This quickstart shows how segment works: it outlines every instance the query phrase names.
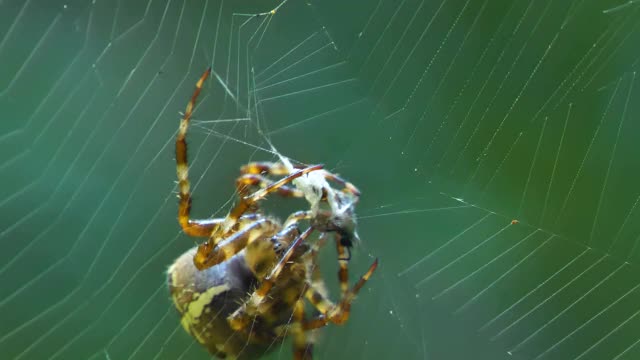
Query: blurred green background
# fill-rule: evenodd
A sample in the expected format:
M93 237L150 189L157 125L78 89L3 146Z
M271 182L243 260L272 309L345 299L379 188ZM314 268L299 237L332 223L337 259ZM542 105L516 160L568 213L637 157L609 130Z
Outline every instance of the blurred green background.
M284 155L305 163L322 163L352 181L364 192L358 209L361 244L354 252L351 276L362 274L375 255L382 264L357 300L349 324L325 328L314 350L318 359L640 359L639 224L640 175L637 158L640 107L638 81L640 2L632 0L435 0L330 0L246 1L0 0L0 352L5 359L205 359L209 356L182 330L165 288L165 271L172 260L195 243L180 232L176 219L174 137L178 122L200 74L211 64L214 72L201 96L189 137L195 217L223 216L230 207L239 166L251 160L274 160L267 139ZM334 253L323 253L322 265L336 297ZM271 358L289 359L289 345L276 348ZM271 211L283 213L306 205L298 203Z

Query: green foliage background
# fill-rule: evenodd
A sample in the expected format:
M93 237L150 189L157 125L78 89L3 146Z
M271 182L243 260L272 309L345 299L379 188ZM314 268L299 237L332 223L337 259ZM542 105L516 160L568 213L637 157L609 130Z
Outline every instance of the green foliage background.
M266 138L283 154L304 163L324 163L359 186L364 193L359 207L361 244L355 251L351 267L354 278L377 256L382 265L358 299L349 325L325 329L316 347L317 358L426 359L635 359L639 358L638 198L638 118L639 2L606 0L529 1L483 0L336 0L240 1L0 0L0 342L2 358L45 359L204 359L208 355L181 329L167 294L164 271L174 258L194 244L177 227L173 141L180 115L201 72L211 64L215 73L205 86L189 138L196 217L223 216L229 207L238 166L251 160L273 160ZM332 285L336 266L332 252L323 253L322 265ZM291 358L289 347L275 348L272 358ZM291 209L274 206L270 211L285 213Z

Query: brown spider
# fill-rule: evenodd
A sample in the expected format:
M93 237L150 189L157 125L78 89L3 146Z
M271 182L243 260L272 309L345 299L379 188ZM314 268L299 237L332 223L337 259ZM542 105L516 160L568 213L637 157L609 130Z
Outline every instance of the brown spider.
M330 323L343 324L348 320L352 301L377 267L377 259L350 290L348 286L348 272L349 248L356 239L354 208L360 193L353 185L322 169L321 165L295 168L286 160L274 163L249 163L241 168L241 174L236 183L239 201L225 218L198 220L190 219L191 196L188 175L186 133L194 105L204 82L211 72L209 68L199 80L181 121L176 141L176 158L179 183L179 200L178 220L184 232L191 236L208 238L205 242L181 255L168 269L169 290L180 314L183 327L213 354L221 358L254 359L268 352L288 335L293 337L293 359L312 359L313 331ZM325 285L316 262L318 252L325 242L328 231L335 234L340 269L338 273L342 296L337 304L328 299ZM307 198L312 210L295 212L281 225L278 221L259 212L258 202L273 192L285 197ZM319 314L312 316L305 314L304 297L316 308ZM322 234L313 245L305 241L315 229ZM301 220L308 220L310 225L302 234L298 226ZM331 181L343 186L342 190L334 190L327 181ZM276 182L270 178L283 177Z

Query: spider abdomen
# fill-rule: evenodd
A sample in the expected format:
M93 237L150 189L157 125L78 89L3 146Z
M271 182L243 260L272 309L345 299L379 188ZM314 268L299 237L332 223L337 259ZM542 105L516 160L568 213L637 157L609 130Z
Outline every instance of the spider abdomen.
M246 264L243 251L226 261L202 271L198 270L193 263L193 257L197 248L192 248L180 256L168 270L168 286L175 305L181 317L181 323L185 330L189 333L211 353L221 358L232 355L240 359L255 359L268 352L270 343L278 338L269 331L260 329L260 324L253 330L262 337L271 338L267 344L253 342L249 342L246 336L230 328L227 317L236 310L256 286L257 280Z

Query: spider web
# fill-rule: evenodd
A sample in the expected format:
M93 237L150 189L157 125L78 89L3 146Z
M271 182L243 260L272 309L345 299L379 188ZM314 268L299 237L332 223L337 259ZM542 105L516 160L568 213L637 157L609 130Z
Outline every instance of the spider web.
M202 71L212 65L213 73L200 97L189 139L195 217L223 216L231 205L237 168L246 161L275 159L269 141L283 154L304 163L323 163L362 188L358 229L362 240L350 265L352 277L361 274L376 255L382 264L353 306L352 319L346 326L325 328L314 350L318 358L523 359L637 359L640 355L640 280L638 276L640 175L634 141L640 128L637 81L640 2L599 0L539 1L464 0L248 1L102 0L86 1L0 0L0 110L0 180L0 352L8 359L206 359L209 355L184 332L167 294L165 272L171 261L194 243L179 232L176 220L174 138L180 116ZM335 260L329 251L321 260L335 298ZM288 345L276 348L271 358L291 358Z

